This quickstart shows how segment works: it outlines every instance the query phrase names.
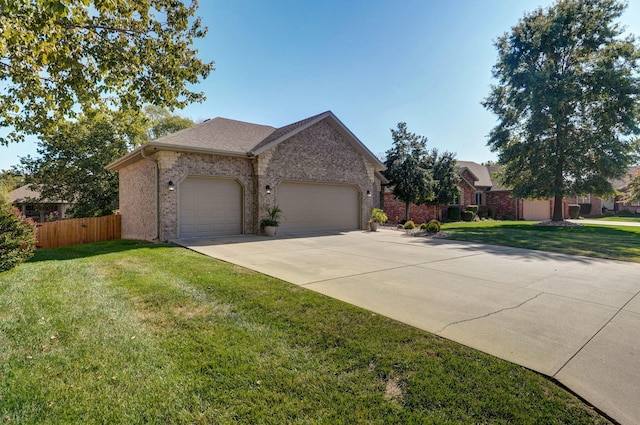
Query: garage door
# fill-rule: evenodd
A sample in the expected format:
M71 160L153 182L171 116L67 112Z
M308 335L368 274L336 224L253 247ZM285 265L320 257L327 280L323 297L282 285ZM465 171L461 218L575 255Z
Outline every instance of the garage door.
M188 178L179 184L179 238L207 237L238 234L242 233L242 189L237 181L228 179L202 178Z
M279 185L277 189L277 202L282 210L285 217L280 224L279 233L297 233L307 231L334 230L355 230L359 228L359 213L360 209L359 192L354 186L344 185L297 183L286 182Z
M551 205L549 200L524 200L523 207L523 218L526 220L547 220L551 218Z

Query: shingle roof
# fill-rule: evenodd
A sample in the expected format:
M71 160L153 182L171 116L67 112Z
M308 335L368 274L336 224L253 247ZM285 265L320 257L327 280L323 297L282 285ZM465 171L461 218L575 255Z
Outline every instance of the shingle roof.
M214 149L218 151L240 154L245 154L250 151L259 143L276 131L276 128L265 125L260 125L218 117L149 142L154 146L164 146L203 149Z
M43 200L39 200L41 193L39 191L35 191L31 189L31 185L27 184L20 187L9 192L9 196L11 203L24 203L33 201L38 200L40 202L53 203L66 203L65 201L59 200L51 200L47 199Z
M478 179L475 183L475 187L489 187L494 186L487 166L482 165L471 161L457 161L456 164L459 168L466 168L470 170Z
M253 151L258 151L262 148L267 146L278 139L289 134L311 122L323 115L328 114L328 111L327 111L285 126L281 127L277 129L267 137L258 144L251 149Z

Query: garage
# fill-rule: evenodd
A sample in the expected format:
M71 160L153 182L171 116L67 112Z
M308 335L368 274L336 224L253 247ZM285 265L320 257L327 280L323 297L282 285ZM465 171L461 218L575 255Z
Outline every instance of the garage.
M547 220L551 218L551 205L550 200L523 200L523 212L522 217L526 220Z
M286 218L281 221L278 233L294 233L308 231L356 230L360 228L360 193L356 186L336 184L324 184L289 182L282 182L277 189L277 202Z
M178 190L179 194L179 238L198 238L242 234L242 188L236 180L232 179L206 178L200 177L189 177L180 183Z

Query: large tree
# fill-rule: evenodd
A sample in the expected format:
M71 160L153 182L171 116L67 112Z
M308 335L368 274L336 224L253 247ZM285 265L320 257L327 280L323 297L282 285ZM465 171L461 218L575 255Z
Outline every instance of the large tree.
M446 151L440 155L437 149L433 148L431 155L433 162L433 183L434 193L432 199L427 200L427 204L436 206L438 219L441 219L441 206L455 203L460 193L460 189L458 185L460 178L457 169L455 153Z
M194 121L189 118L170 113L166 108L153 105L149 105L144 108L144 112L149 116L151 123L148 133L150 139L156 139L183 129L190 127L194 125Z
M141 113L137 115L102 109L93 110L79 116L77 121L67 121L59 123L57 130L41 137L38 146L38 158L27 157L21 159L21 165L28 182L34 185L40 191L42 199L61 199L73 204L69 214L76 217L91 217L111 214L118 206L118 174L107 170L103 167L147 140L148 118Z
M482 104L498 116L499 123L490 133L488 144L498 155L502 168L503 183L512 187L515 196L529 198L554 197L553 221L563 221L563 196L588 193L603 195L614 191L608 179L621 177L634 158L638 143L631 137L639 132L640 107L639 102L640 92L638 50L632 37L622 38L622 30L616 21L626 7L618 0L561 0L546 9L540 8L526 15L507 33L495 42L500 57L493 69L493 75L498 81Z
M204 99L204 94L192 91L188 85L196 83L213 71L213 63L205 63L197 57L197 51L191 47L194 40L205 36L206 30L195 16L198 1L194 0L188 5L181 1L155 0L29 0L15 1L0 0L0 127L11 126L14 131L5 139L0 139L0 144L22 139L24 134L41 134L53 131L58 122L106 104L116 111L138 110L146 103L173 108Z
M406 123L399 122L396 129L391 129L393 144L392 148L386 151L385 167L386 165L385 177L389 180L394 195L401 201L405 203L405 220L409 220L409 208L411 203L421 204L433 198L434 194L433 179L433 160L426 147L427 138L408 131Z

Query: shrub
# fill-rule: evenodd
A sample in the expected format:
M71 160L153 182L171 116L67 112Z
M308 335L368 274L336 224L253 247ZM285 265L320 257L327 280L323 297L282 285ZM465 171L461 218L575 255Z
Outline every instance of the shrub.
M487 210L482 210L478 212L478 216L481 218L488 218L489 214Z
M590 203L581 203L580 205L579 203L580 211L580 215L590 215L592 210L592 204Z
M421 229L419 230L425 230L426 232L427 228L427 223L422 223L419 228Z
M449 206L447 209L447 219L450 221L459 221L460 219L460 207L458 206Z
M414 222L410 220L404 223L404 229L414 229L416 227Z
M508 221L513 221L514 219L514 217L510 215L506 214L505 214L501 216L501 220Z
M462 221L469 222L473 221L475 216L475 213L472 211L467 210L463 211L461 215L462 217Z
M378 208L373 208L371 212L371 215L370 222L373 222L381 224L385 223L388 219L387 215L384 212L384 211Z
M441 226L440 222L434 219L429 221L426 225L426 231L429 233L434 234L440 232Z
M488 218L495 219L496 214L494 210L491 208L490 207L487 211Z
M569 218L574 219L575 219L579 218L580 214L580 205L576 204L572 204L568 205L568 210Z
M35 248L36 240L35 233L36 229L33 221L22 216L17 210L7 203L0 201L0 272L12 269L32 256Z
M475 214L477 214L479 207L476 205L469 205L466 207L466 211L470 211L474 213Z

